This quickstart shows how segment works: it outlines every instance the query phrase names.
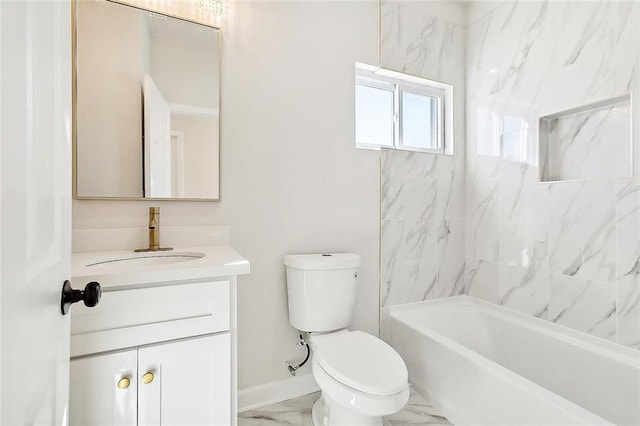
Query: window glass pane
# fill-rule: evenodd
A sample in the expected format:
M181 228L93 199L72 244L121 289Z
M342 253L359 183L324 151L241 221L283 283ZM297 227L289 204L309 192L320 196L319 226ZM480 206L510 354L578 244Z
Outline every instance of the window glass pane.
M409 147L436 150L440 148L438 138L438 114L437 110L438 106L438 98L404 91L402 93L402 145Z
M393 91L361 85L357 84L355 90L355 122L356 144L362 144L386 146L393 146L393 121L394 95Z

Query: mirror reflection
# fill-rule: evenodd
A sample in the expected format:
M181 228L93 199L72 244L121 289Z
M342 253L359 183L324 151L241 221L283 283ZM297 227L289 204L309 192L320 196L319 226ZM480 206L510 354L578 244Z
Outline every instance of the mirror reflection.
M219 199L219 34L217 29L108 1L76 2L76 86L75 107L76 198L142 198Z

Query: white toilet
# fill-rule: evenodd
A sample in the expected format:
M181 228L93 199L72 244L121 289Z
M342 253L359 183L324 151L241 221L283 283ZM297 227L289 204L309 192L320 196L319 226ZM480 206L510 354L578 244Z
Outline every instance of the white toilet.
M369 334L359 331L349 331L345 329L350 323L355 300L358 271L361 258L356 254L345 253L288 255L284 258L287 274L287 285L290 323L298 330L310 333L310 342L312 353L312 369L314 377L322 391L322 396L314 405L312 415L315 426L350 425L383 425L382 416L393 414L403 408L409 397L408 373L405 363L396 351L385 342Z

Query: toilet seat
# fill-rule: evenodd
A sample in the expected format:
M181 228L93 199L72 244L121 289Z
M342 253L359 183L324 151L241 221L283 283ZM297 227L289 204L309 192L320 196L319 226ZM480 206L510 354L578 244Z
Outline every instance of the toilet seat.
M402 391L393 395L376 395L370 394L351 388L336 380L321 367L316 360L312 360L312 366L313 376L321 390L323 395L322 398L329 402L329 407L341 406L367 417L376 416L386 416L400 411L407 403L409 396L409 384L407 383ZM313 425L323 426L323 422L316 422Z
M370 395L392 395L400 393L407 388L408 374L405 363L399 355L390 345L371 335L360 331L340 332L315 337L315 359L320 367L335 380L351 388Z

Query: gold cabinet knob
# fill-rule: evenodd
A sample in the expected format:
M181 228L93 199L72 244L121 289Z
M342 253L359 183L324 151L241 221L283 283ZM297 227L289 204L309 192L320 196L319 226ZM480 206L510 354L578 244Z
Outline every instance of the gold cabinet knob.
M130 379L126 377L122 377L118 382L117 385L119 389L126 389L129 387L130 383Z
M148 372L142 376L142 380L144 384L148 384L151 383L154 379L154 377L153 373L149 372Z

